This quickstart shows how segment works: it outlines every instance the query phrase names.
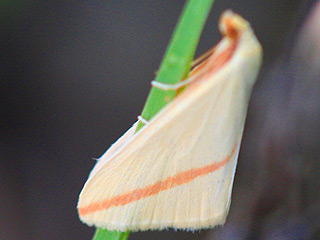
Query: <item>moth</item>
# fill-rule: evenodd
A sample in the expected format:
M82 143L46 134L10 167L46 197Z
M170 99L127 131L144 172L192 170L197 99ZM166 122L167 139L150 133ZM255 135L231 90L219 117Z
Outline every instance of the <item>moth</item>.
M173 228L192 230L207 228L223 224L226 219L230 205L232 188L240 145L250 96L262 61L262 49L248 22L234 12L228 11L221 16L219 27L223 37L215 47L198 60L188 79L174 85L169 85L153 82L153 86L164 89L184 89L177 97L148 122L144 121L145 126L135 135L136 123L102 155L91 172L80 195L77 207L80 219L85 223L110 230L127 231Z

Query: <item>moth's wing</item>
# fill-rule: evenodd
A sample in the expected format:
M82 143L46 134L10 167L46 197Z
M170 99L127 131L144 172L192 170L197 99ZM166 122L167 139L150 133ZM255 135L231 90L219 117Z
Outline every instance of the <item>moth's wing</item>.
M206 228L224 223L229 208L232 185L238 153L251 89L257 74L261 59L260 46L254 37L251 31L247 31L238 41L238 47L232 58L217 73L204 76L202 80L190 86L147 125L122 146L120 150L104 161L99 162L88 179L80 195L78 207L81 220L90 225L119 231L132 230L162 229L167 227L194 229Z
M106 161L107 161L115 154L122 149L123 146L127 144L126 143L130 141L134 134L136 129L137 125L138 122L135 122L130 129L129 129L113 144L110 147L98 160L97 158L97 163L94 168L91 172L89 177L89 179L91 175L94 175L97 170L100 169L100 166L104 165Z

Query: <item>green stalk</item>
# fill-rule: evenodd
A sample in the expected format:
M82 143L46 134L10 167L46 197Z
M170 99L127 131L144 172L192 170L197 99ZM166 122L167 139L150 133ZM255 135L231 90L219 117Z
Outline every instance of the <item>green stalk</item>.
M183 11L168 48L160 66L159 72L155 80L156 81L167 84L174 84L187 77L190 70L192 61L206 20L214 0L189 0L186 5ZM168 90L166 91L153 87L150 92L141 115L144 119L149 120L168 103L174 98L176 91L172 90ZM137 131L144 125L140 122L137 128Z
M95 233L93 239L94 240L127 240L129 236L130 232L129 231L125 232L111 231L105 230L107 229L98 228Z
M167 84L174 84L187 77L189 73L194 56L200 37L200 36L214 0L188 0L181 15L168 48L160 66L159 72L155 80L156 81ZM153 87L152 87L141 115L144 119L149 120L175 97L176 91L174 90L163 90ZM94 235L93 240L127 240L129 236L129 231L125 232L109 231L99 228ZM139 122L136 132L143 126L143 123Z

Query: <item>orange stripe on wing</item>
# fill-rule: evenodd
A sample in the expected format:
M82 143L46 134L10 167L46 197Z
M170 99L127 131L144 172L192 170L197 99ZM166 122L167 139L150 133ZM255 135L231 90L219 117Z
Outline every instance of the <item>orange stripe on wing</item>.
M204 167L191 169L177 174L162 181L159 181L154 184L122 194L118 196L98 202L93 203L85 207L79 208L79 215L84 216L91 213L103 210L106 210L111 207L122 206L156 194L162 191L168 190L173 188L187 183L199 177L204 176L208 174L218 170L229 162L234 154L237 148L237 143L231 152L223 161L216 163L211 164Z

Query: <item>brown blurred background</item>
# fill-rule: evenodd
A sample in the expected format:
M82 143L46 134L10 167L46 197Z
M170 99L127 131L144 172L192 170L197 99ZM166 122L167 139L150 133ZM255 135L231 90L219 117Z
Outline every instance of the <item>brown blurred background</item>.
M143 1L48 1L2 0L0 4L1 44L1 74L0 201L0 239L8 240L47 239L91 239L94 229L86 226L78 220L76 209L78 195L95 161L91 158L98 157L134 122L141 111L153 78L185 1L181 0ZM220 37L217 27L218 17L223 10L230 8L250 21L264 48L264 65L254 91L251 103L235 181L231 210L225 227L193 233L172 231L133 233L129 239L182 239L237 239L241 240L266 239L320 239L320 127L320 7L314 1L300 0L216 0L199 45L198 55L213 46ZM306 21L311 9L318 7L319 11Z

